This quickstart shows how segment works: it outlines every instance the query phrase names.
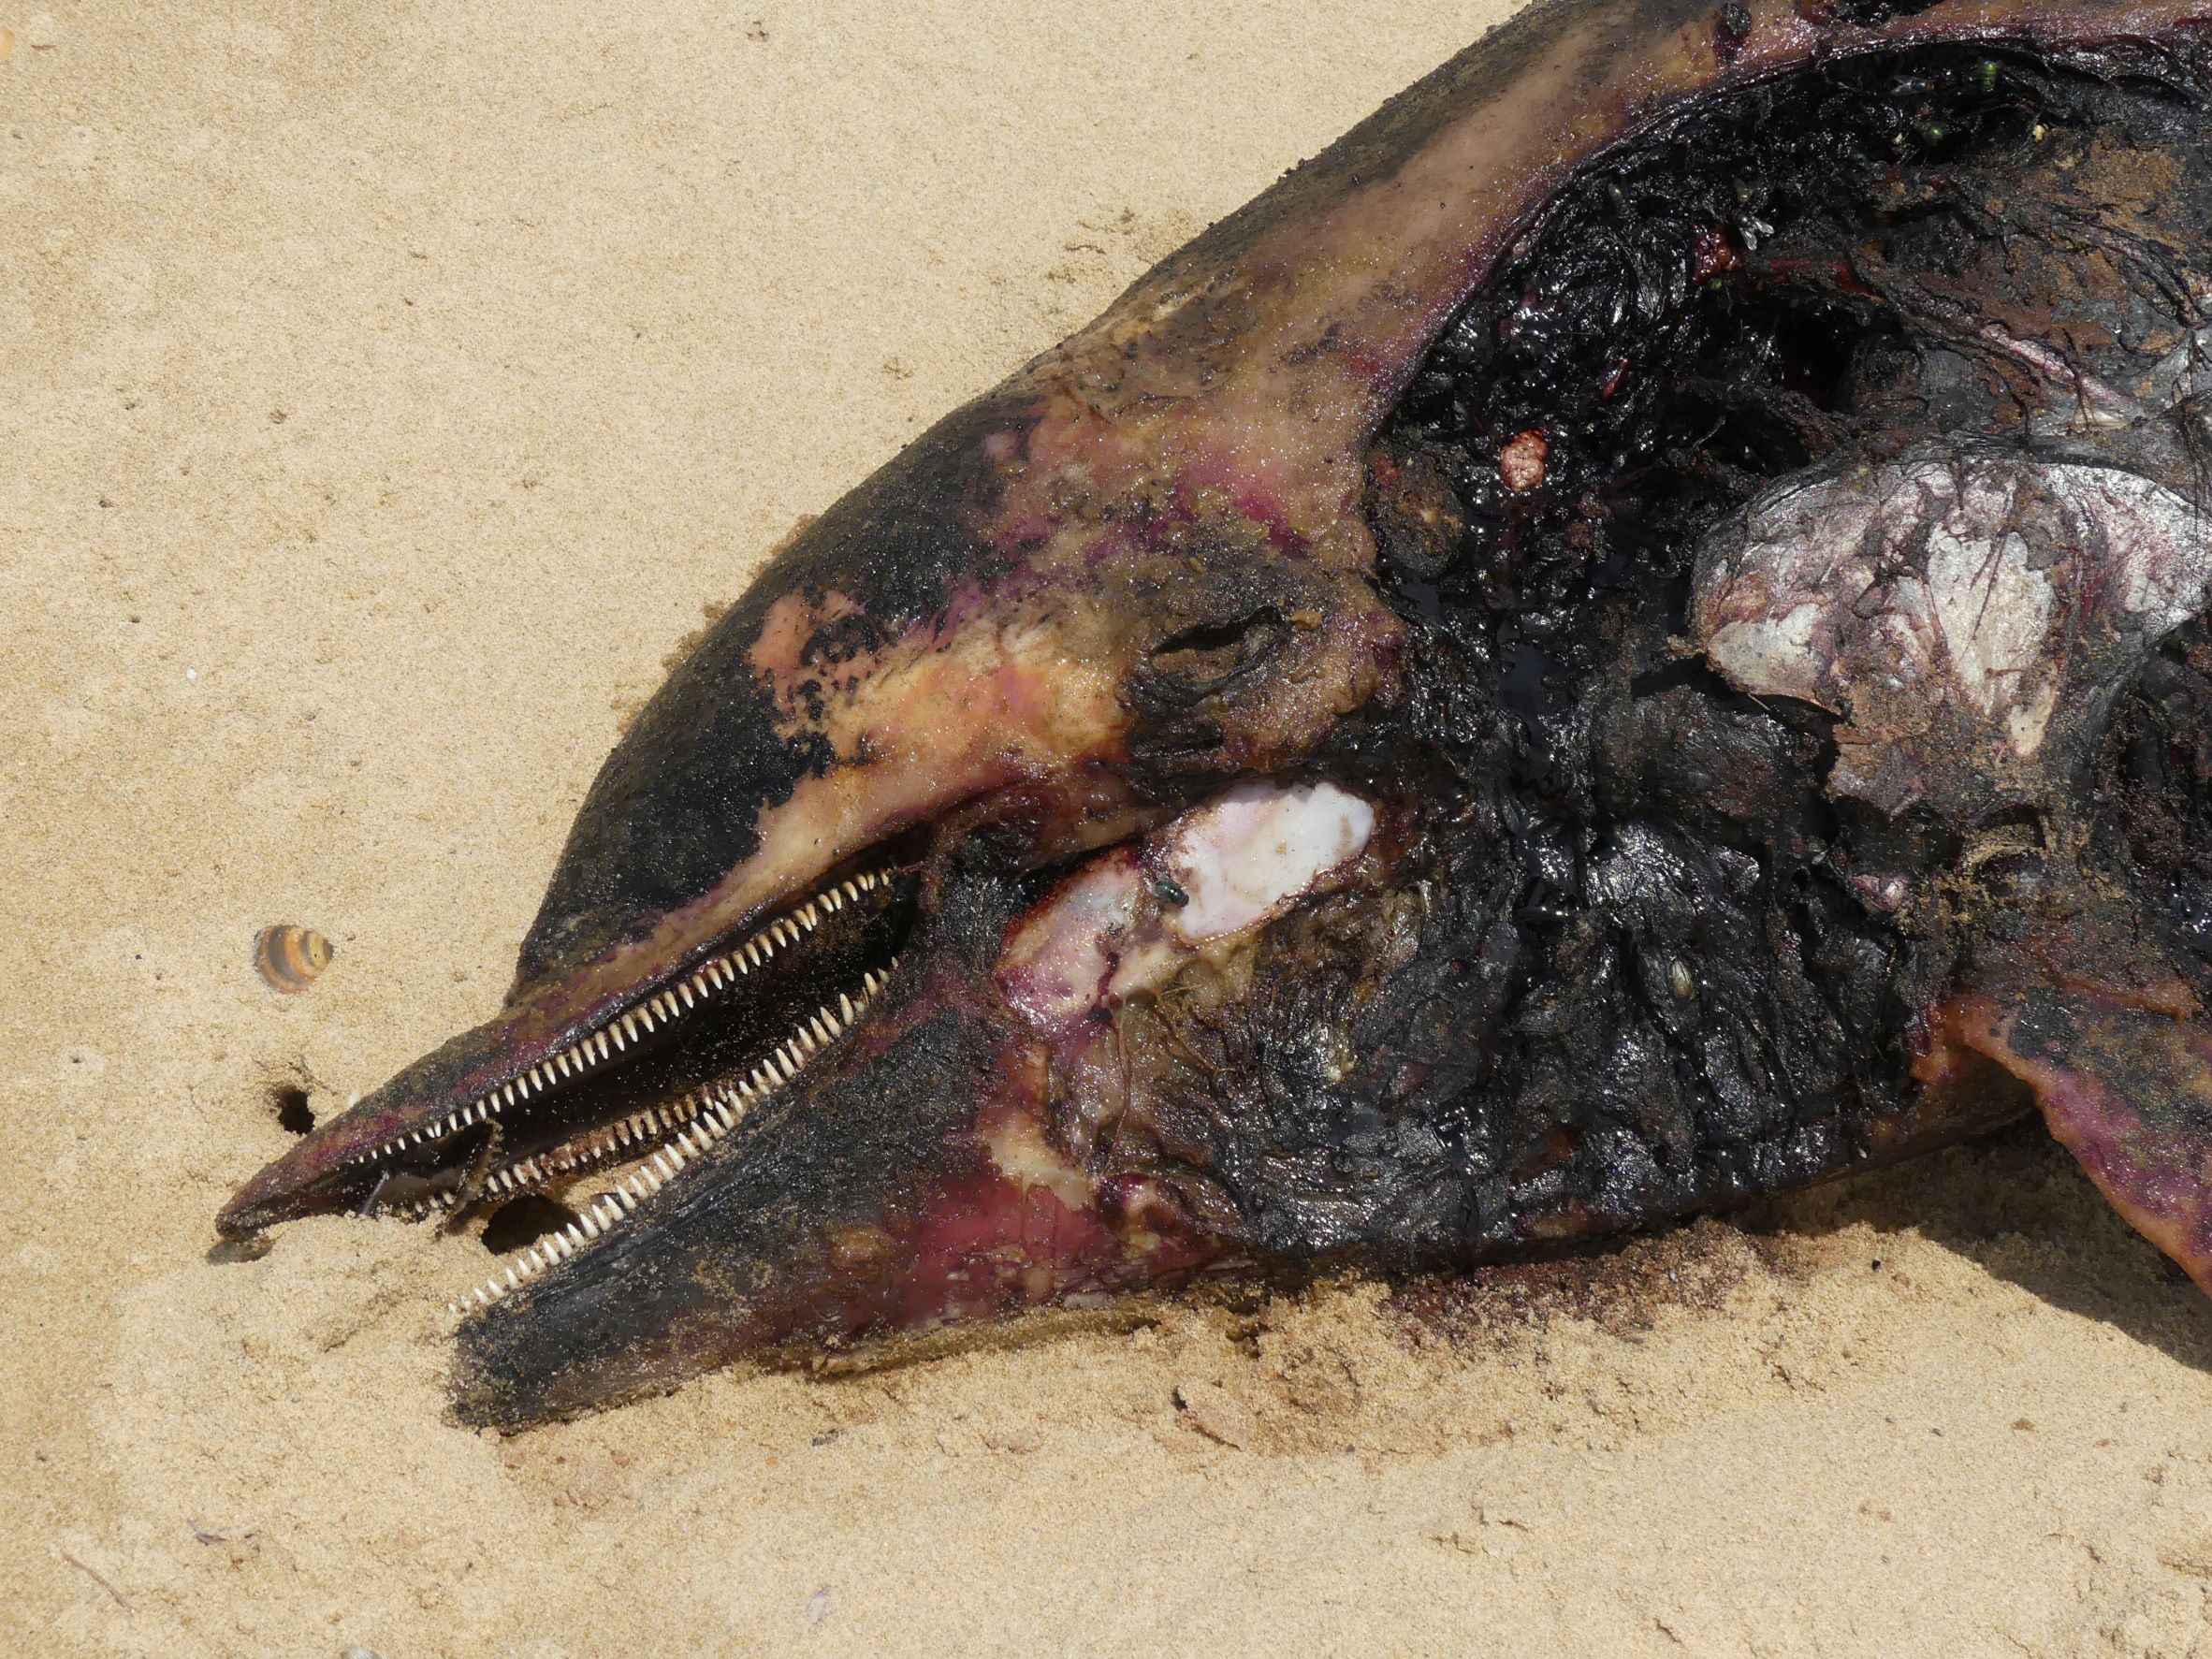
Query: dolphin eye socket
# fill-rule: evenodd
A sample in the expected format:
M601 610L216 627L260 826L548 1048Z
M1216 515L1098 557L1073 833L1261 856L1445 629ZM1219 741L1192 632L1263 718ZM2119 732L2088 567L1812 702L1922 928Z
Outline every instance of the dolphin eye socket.
M1147 654L1138 695L1156 708L1186 707L1228 691L1255 673L1273 655L1289 633L1289 625L1277 608L1268 604L1230 619L1201 622L1166 636Z

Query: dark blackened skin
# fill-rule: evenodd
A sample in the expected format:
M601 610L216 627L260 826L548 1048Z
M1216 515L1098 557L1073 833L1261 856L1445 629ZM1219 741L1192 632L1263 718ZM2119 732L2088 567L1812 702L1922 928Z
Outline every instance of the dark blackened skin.
M1872 532L1888 486L2000 446L2024 465L2122 472L2183 505L2205 500L2189 409L2205 188L2198 7L1590 4L1535 7L1142 278L1099 321L926 435L780 554L646 710L596 780L524 948L507 1010L394 1080L247 1186L221 1219L231 1233L356 1199L386 1145L514 1081L851 868L895 865L915 916L896 974L867 1014L641 1210L463 1325L458 1404L472 1421L525 1422L635 1398L738 1356L814 1356L855 1341L1100 1296L1257 1259L1491 1259L1727 1204L1961 1135L2038 1101L2131 1219L2196 1270L2198 1120L2185 1104L2121 1109L2147 1077L2190 1097L2203 968L2172 966L2171 897L2212 829L2187 791L2141 783L2124 814L2103 742L2141 748L2132 635L2068 713L2074 764L2029 775L1955 744L1875 799L1839 786L1838 742L1903 742L1839 692L1775 698L1699 622L1697 584L1732 524L1818 468ZM1055 1026L1009 997L994 953L1091 857L1253 779L1347 789L1375 808L1376 832L1351 866L1265 926L1197 954L1169 982ZM1144 903L1180 911L1194 895L1156 869ZM2062 940L2090 931L2127 946L2072 960ZM1745 577L1729 617L1760 616Z

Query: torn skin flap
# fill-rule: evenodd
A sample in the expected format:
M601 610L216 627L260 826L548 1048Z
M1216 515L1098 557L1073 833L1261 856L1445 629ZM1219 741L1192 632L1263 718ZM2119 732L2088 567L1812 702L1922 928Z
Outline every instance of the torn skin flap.
M1996 997L1975 991L1962 997L1946 1012L1947 1036L1995 1061L2030 1087L2053 1135L2069 1149L2121 1215L2212 1294L2212 1028L2191 1018L2087 990L2052 985Z

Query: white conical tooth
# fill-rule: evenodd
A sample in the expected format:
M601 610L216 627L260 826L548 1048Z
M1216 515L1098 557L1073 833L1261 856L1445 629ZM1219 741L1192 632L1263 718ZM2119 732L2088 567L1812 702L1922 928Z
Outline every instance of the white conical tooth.
M785 1050L779 1049L773 1058L780 1070L784 1081L788 1083L795 1076L798 1069Z
M833 1041L838 1030L835 1014L825 1008L818 1011L808 1025L824 1045Z
M801 909L800 917L808 930L812 930L819 925L820 912L815 902L810 901Z
M856 1015L856 1010L849 995L841 992L838 998L838 1009L840 1016L845 1023L850 1024Z

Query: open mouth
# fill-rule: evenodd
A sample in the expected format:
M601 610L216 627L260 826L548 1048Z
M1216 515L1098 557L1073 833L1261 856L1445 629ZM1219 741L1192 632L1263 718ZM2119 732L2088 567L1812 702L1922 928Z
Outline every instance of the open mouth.
M606 1011L496 1068L501 1081L466 1089L395 1079L390 1110L367 1101L326 1159L276 1179L254 1203L233 1205L226 1231L249 1230L282 1214L338 1213L458 1223L536 1195L559 1201L566 1216L503 1252L499 1271L448 1304L454 1316L475 1315L595 1244L651 1225L654 1200L858 1030L880 1007L921 924L926 884L910 848L896 844L877 851L764 924L691 951L677 967L645 980ZM1087 1053L1123 1002L1155 994L1191 962L1251 934L1306 897L1344 880L1370 840L1376 815L1367 801L1332 783L1247 779L1130 838L1035 865L1017 880L1016 917L995 952L994 992L1025 1041L1070 1056Z
M560 1199L575 1217L516 1253L499 1273L450 1304L456 1314L480 1309L613 1230L851 1033L883 996L913 923L918 880L912 866L880 859L831 880L764 924L712 942L554 1048L458 1102L415 1106L401 1121L337 1160L288 1202L288 1210L454 1220L537 1193Z

